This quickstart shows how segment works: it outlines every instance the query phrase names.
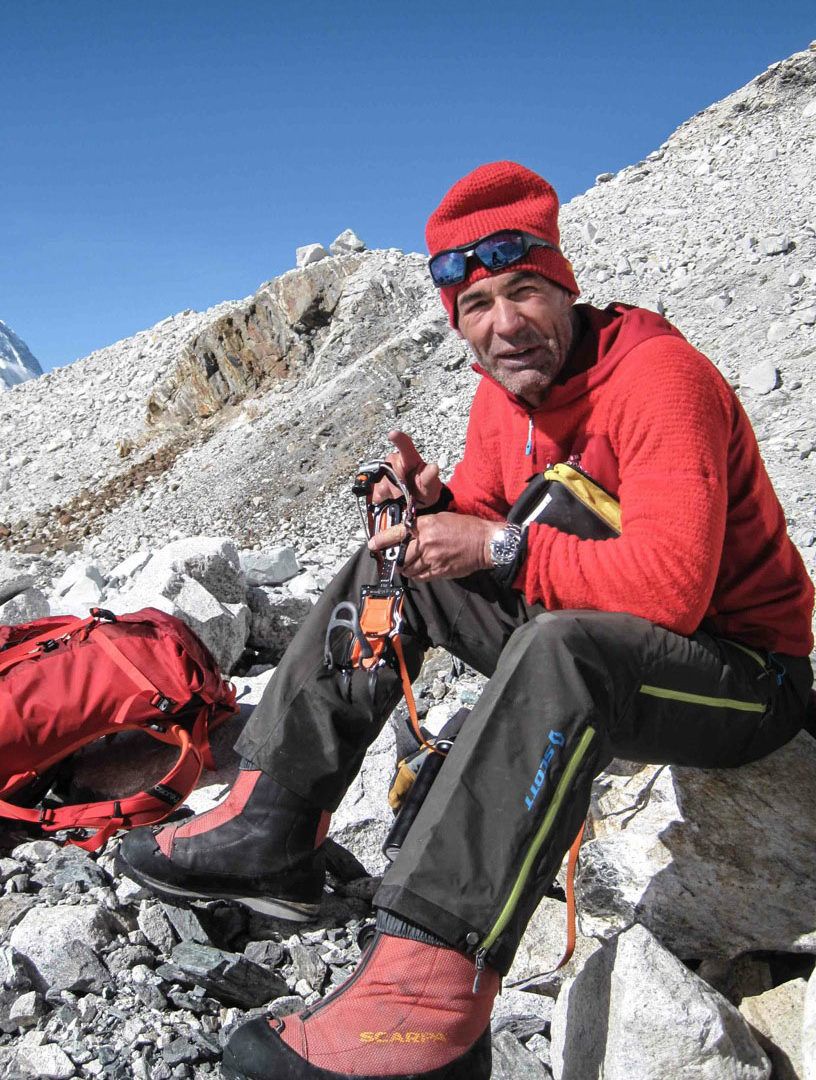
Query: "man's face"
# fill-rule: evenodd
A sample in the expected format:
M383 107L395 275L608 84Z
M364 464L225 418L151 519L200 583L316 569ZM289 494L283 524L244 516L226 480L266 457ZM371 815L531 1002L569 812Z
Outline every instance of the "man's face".
M457 298L458 329L487 373L508 390L533 407L541 404L565 363L572 340L572 294L540 275L527 271L502 273L480 280L461 292Z

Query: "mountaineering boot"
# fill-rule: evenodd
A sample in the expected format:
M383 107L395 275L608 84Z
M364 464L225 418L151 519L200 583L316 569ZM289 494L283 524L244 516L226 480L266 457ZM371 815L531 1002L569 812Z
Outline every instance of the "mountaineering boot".
M378 931L351 977L330 996L299 1013L279 1018L257 1017L240 1026L227 1041L222 1062L222 1075L230 1080L398 1080L488 1080L491 1073L490 1013L500 980L497 971L485 966L474 993L474 960L446 946L395 937Z
M125 835L117 856L117 869L162 896L171 899L231 899L261 913L295 921L307 921L318 912L325 876L325 858L322 848L331 815L314 807L248 762L244 762L226 799L212 809L180 823L163 827L157 831L145 826Z

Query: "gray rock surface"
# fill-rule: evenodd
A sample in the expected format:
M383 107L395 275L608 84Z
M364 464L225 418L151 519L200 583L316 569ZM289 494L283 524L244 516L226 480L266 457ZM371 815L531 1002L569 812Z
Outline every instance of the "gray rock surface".
M505 986L519 985L536 987L537 992L556 997L563 982L575 975L583 966L591 954L600 948L600 943L579 933L576 939L575 951L571 960L559 971L554 970L564 953L567 940L567 924L566 903L545 896L528 925L512 966L505 980Z
M242 551L240 555L240 565L246 576L247 584L251 586L272 586L281 584L298 574L300 568L295 551L289 547L277 547L262 551Z
M803 1009L802 1038L803 1080L816 1080L816 968L808 980Z
M245 956L189 941L182 941L173 949L168 962L158 968L158 974L167 981L175 981L194 986L201 986L220 1001L248 1008L256 1007L286 992L287 987L281 978Z
M741 376L741 384L759 394L768 394L779 386L779 377L778 372L772 360L762 360Z
M321 244L317 243L306 245L296 248L296 266L300 269L313 264L328 257L329 253Z
M594 825L595 838L584 845L578 891L582 932L606 936L638 921L649 927L668 948L685 958L722 958L761 948L816 954L816 883L811 872L811 855L816 843L816 818L801 811L816 798L816 742L804 733L763 761L731 771L644 767L631 776L605 776L598 799L600 818ZM778 852L785 850L784 873L780 873Z
M125 592L109 595L104 602L117 615L147 607L155 607L181 619L194 630L210 651L223 671L230 672L243 652L250 631L250 610L243 602L222 602L200 581L181 570L178 564L168 563L157 556L149 562L145 572L133 579ZM231 576L214 580L215 575L201 574L223 595L238 596L243 600L243 591L239 591L237 570L234 581Z
M329 247L331 254L336 256L362 252L366 249L366 245L352 229L346 229L338 235Z
M52 612L47 596L39 589L32 587L23 590L0 606L0 624L9 625L17 625L49 616Z
M34 586L35 582L33 577L28 574L15 574L0 566L0 610L10 600Z
M675 959L644 927L634 926L589 958L582 971L560 993L552 1020L552 1063L555 1080L584 1080L601 1075L607 1080L667 1080L769 1080L771 1067L738 1010Z
M21 1029L25 1029L34 1025L44 1013L43 1000L37 992L32 990L19 995L12 1004L9 1010L9 1019Z
M552 1074L546 1066L523 1046L517 1038L509 1031L505 1030L493 1039L493 1067L491 1075L494 1080L518 1080L522 1077L526 1080L551 1080Z
M87 904L51 908L39 907L31 909L10 933L9 942L14 950L28 962L42 991L51 989L77 991L97 990L109 982L108 972L97 956L97 951L112 941L115 931L115 924L109 912L98 904Z
M754 1031L759 1042L769 1057L773 1070L774 1080L801 1080L804 1069L803 1042L804 1007L807 984L804 979L795 979L772 988L760 995L743 998L738 1008Z
M76 1075L76 1070L72 1061L60 1047L54 1043L48 1043L38 1046L24 1047L17 1053L16 1066L22 1071L24 1076L46 1080L68 1080Z

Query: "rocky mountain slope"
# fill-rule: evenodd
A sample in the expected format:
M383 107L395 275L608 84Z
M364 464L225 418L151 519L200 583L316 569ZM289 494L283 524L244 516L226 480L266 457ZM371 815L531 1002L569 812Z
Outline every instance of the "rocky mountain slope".
M14 441L0 448L0 518L9 548L58 552L67 545L92 545L101 557L114 560L142 545L160 543L173 528L184 534L229 532L241 545L344 535L357 526L345 486L353 463L384 447L383 434L395 423L415 433L427 454L450 464L457 458L475 378L426 278L422 257L392 250L346 254L322 260L262 286L255 296L202 313L185 313L0 397L0 424L24 417ZM645 160L597 183L563 208L563 246L573 261L587 301L602 304L614 298L644 304L665 312L738 388L759 435L761 448L809 564L814 565L813 429L810 420L816 340L816 221L812 149L816 112L816 60L809 50L774 66L747 86L691 119Z
M395 251L362 251L340 244L337 253L263 284L253 297L178 316L0 396L0 430L15 432L0 451L0 622L103 603L117 610L153 603L177 612L201 633L237 681L244 721L287 642L327 578L361 535L348 481L357 462L385 450L387 429L402 426L447 470L460 452L475 377L426 277L424 257ZM599 779L579 887L583 937L566 972L551 973L562 942L563 902L548 897L529 929L493 1018L497 1049L494 1077L625 1078L816 1077L816 894L812 875L816 792L816 742L803 735L767 761L730 773L615 764ZM390 817L384 793L395 752L395 732L387 726L332 824L332 835L365 865L339 851L320 924L301 932L222 903L185 910L162 904L112 873L112 842L98 858L8 832L0 857L0 1075L182 1078L211 1075L230 1024L270 1004L279 1015L314 999L348 972L358 952L356 936L384 861L379 849ZM816 268L816 48L776 64L745 87L686 122L644 161L609 176L563 208L563 244L589 302L622 300L662 310L731 380L751 417L791 529L811 572L816 571ZM421 714L434 730L460 705L473 705L482 681L434 652L416 686ZM194 798L207 806L235 771L228 730L219 734L218 772ZM80 781L101 783L98 765L86 760ZM127 748L120 766L145 771ZM4 583L19 594L4 604Z
M34 378L43 374L39 363L25 343L0 319L0 391Z

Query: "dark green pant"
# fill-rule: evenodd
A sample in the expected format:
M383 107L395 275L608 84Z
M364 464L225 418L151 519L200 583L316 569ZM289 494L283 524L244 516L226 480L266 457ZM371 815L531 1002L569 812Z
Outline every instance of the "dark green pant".
M441 645L491 679L445 762L401 850L375 897L375 904L429 929L458 949L483 953L500 972L508 969L524 929L587 813L592 780L615 756L643 762L730 768L758 759L787 742L802 726L812 673L807 659L769 656L701 632L685 638L632 615L585 610L550 612L497 585L488 572L457 581L407 582L403 644L411 678L417 677L426 648ZM357 600L361 584L375 579L375 564L364 548L335 578L289 647L236 749L285 786L325 809L335 809L358 771L364 755L402 695L397 672L382 668L373 700L365 673L355 673L347 693L339 676L323 667L323 642L329 616L339 599Z

